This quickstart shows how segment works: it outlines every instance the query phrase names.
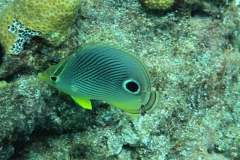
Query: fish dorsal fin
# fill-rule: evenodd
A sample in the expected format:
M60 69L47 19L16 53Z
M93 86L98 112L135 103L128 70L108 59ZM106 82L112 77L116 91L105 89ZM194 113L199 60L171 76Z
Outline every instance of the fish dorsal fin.
M71 96L74 101L79 105L85 109L90 109L91 111L92 108L91 101L88 99L83 98L79 97Z

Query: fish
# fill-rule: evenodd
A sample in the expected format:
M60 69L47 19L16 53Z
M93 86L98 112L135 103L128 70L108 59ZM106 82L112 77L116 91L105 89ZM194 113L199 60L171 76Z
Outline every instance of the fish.
M159 103L159 91L152 91L152 80L147 67L137 56L117 46L108 44L90 44L92 45L87 45L81 48L59 63L51 66L46 70L38 74L39 78L51 86L71 96L72 98L77 104L86 109L92 109L91 100L99 100L116 107L130 115L139 115L151 112Z

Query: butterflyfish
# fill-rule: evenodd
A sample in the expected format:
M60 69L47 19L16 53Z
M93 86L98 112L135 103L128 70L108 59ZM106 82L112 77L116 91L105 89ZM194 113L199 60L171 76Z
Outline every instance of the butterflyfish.
M133 54L113 45L108 45L94 44L92 45L87 45L59 63L51 66L45 71L38 74L38 77L50 85L70 95L75 102L85 109L92 109L91 100L98 100L103 101L128 113L133 115L151 112L158 104L159 100L159 91L152 91L151 77L147 68L139 58Z

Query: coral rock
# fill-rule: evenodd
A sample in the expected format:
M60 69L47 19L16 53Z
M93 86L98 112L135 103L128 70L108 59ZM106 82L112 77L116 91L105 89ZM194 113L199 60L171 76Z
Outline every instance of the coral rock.
M60 44L66 40L69 36L71 27L75 20L80 6L80 0L43 0L39 1L25 0L15 0L7 7L0 14L0 42L4 49L7 54L17 54L21 52L23 43L29 40L34 36L39 36L47 40L49 44L56 46Z

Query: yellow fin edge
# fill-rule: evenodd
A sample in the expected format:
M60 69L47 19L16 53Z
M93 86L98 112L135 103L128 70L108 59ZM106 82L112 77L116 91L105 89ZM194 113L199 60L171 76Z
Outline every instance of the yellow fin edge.
M87 99L79 97L71 96L74 101L79 105L85 109L89 109L92 110L92 107L90 99Z

